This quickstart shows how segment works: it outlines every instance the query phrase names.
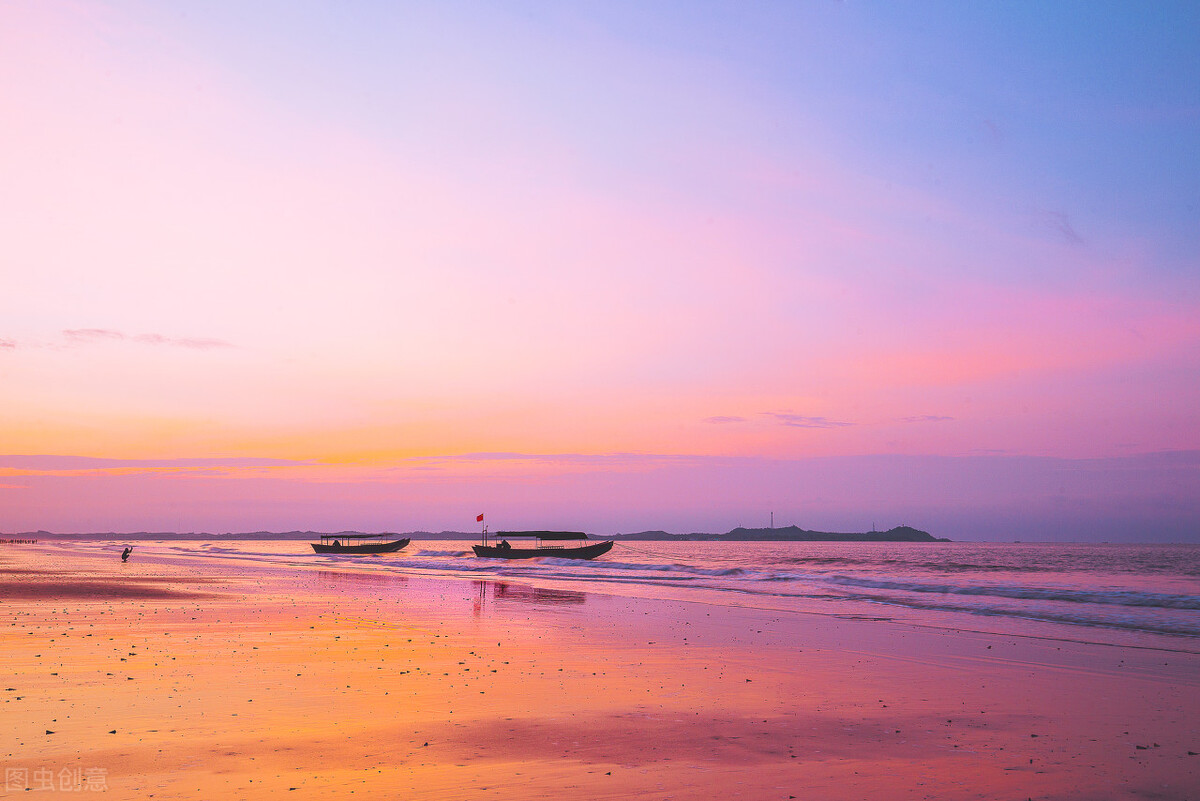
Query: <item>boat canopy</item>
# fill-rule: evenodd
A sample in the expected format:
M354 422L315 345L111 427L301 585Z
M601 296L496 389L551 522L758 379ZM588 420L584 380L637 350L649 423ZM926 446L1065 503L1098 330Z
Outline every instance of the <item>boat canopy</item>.
M322 534L320 539L354 540L359 539L374 539L392 536L391 534Z
M556 531L503 531L490 534L492 538L534 538L546 540L565 540L588 539L587 534L582 532Z

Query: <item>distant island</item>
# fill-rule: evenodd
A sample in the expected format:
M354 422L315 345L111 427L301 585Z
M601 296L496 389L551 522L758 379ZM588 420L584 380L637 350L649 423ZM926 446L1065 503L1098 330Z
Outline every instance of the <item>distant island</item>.
M848 542L951 542L945 538L936 538L927 532L907 526L900 526L881 532L846 533L811 531L793 525L779 528L750 528L738 527L726 533L704 533L672 534L665 531L648 531L597 537L622 541L708 541L731 542L763 541ZM43 531L21 533L13 536L26 540L49 539L116 540L313 540L327 533L348 534L365 533L354 531L328 532L302 531L274 532L261 531L235 533L179 532L88 533L62 534ZM415 531L402 534L394 532L380 532L386 536L407 536L415 540L473 540L479 537L479 532L442 531L438 532Z
M949 539L934 537L927 532L907 526L900 526L881 532L876 531L856 533L825 532L806 530L793 525L779 528L749 528L739 527L723 534L694 533L678 535L660 531L650 531L614 536L618 540L669 541L802 541L859 542L949 542Z

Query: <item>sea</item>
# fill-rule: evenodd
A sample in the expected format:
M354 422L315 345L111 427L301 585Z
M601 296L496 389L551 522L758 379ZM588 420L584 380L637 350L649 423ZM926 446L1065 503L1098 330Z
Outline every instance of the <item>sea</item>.
M533 603L574 603L594 593L890 621L903 624L1200 652L1200 544L1157 544L768 542L618 542L609 553L593 561L546 558L510 561L475 557L469 541L415 540L401 552L369 556L327 556L314 554L306 542L295 540L138 541L137 561L209 560L232 569L246 562L281 568L472 581L544 590L526 595ZM124 542L43 542L53 547L120 551Z

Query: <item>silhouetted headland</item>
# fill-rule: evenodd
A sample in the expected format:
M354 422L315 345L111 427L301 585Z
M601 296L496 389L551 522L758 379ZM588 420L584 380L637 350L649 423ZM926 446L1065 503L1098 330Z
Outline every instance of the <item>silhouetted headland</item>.
M739 527L723 534L692 533L688 534L671 534L664 531L649 531L615 536L619 540L668 541L819 541L842 542L949 542L949 539L934 537L927 532L907 526L898 526L886 531L853 533L809 531L793 525L779 528L749 528Z
M733 542L758 541L868 542L950 542L945 538L936 538L927 532L908 526L898 526L886 531L853 533L809 531L793 525L779 528L751 528L739 527L725 533L702 533L674 534L660 530L611 535L598 535L602 538L623 541L724 541ZM236 533L178 532L93 533L55 534L44 530L16 535L29 538L93 540L97 539L148 540L194 540L209 541L232 540L276 540L313 539L322 536L324 532L302 531L274 532L261 531ZM479 538L479 532L442 531L438 532L416 531L403 534L383 531L380 535L395 538L406 536L415 541L426 540L473 540ZM359 535L364 532L344 531L336 534Z

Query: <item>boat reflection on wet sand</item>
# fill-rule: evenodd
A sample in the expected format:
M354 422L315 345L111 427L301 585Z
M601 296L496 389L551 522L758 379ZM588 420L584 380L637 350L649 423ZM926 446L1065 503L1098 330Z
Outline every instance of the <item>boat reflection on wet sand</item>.
M546 588L514 583L495 581L475 581L477 587L482 595L490 586L492 599L503 601L555 605L574 605L586 603L586 594L582 592Z
M364 587L386 587L408 582L408 577L391 573L369 573L349 571L340 571L322 570L317 573L318 579L337 584L343 584Z

